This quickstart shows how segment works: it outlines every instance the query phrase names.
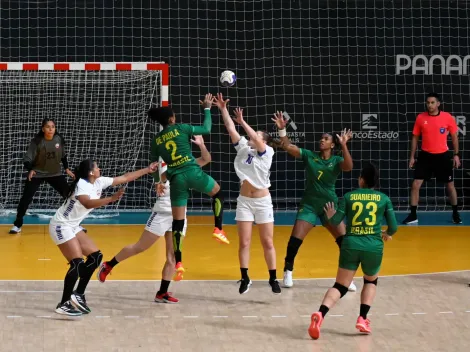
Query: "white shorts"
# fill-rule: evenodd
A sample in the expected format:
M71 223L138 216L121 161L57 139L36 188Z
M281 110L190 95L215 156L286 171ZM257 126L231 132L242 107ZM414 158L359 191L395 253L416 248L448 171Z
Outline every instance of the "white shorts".
M50 224L49 225L49 232L51 239L56 243L54 244L58 245L62 244L76 237L76 234L83 230L84 229L80 226L74 227L64 225Z
M151 232L151 233L160 237L165 235L166 232L172 232L172 226L173 218L171 213L152 212L145 226L145 230ZM187 228L187 219L185 219L185 222L182 235L185 236Z
M258 224L274 222L273 212L273 208L271 196L270 195L265 197L259 198L251 198L243 196L239 196L237 199L237 203L236 214L235 220L240 221L253 221Z

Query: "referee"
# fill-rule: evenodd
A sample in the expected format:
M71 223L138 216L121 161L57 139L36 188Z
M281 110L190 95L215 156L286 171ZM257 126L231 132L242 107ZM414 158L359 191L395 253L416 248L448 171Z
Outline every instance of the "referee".
M449 198L453 211L452 217L453 223L458 224L462 223L461 218L457 210L457 193L454 185L453 176L453 168L458 168L461 164L459 155L458 130L455 120L449 113L440 110L440 100L438 94L434 93L429 93L426 100L427 111L418 115L416 119L412 134L410 159L409 166L411 169L415 166L414 179L411 190L410 208L411 212L402 224L413 224L418 223L417 213L417 209L419 198L419 191L423 182L435 177L437 182L441 182L445 183ZM422 136L422 144L418 159L415 165L415 154L417 147L419 136ZM453 157L450 153L447 143L447 137L450 132L453 146Z

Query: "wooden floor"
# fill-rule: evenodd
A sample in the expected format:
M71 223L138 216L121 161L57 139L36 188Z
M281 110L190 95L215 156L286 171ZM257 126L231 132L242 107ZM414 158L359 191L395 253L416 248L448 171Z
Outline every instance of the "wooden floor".
M54 314L54 309L61 295L63 277L67 269L66 262L50 239L45 225L24 226L21 236L7 235L9 226L0 227L0 249L3 263L0 278L0 351L183 351L464 351L468 351L470 319L470 271L470 232L468 227L401 227L392 241L386 244L384 263L378 285L378 294L371 312L373 335L359 336L354 327L359 309L360 293L348 293L325 319L321 340L313 341L307 335L310 314L317 309L327 288L332 286L337 267L338 249L330 235L322 228L315 228L307 238L297 256L294 276L295 286L278 296L273 296L267 283L268 275L258 238L254 236L249 274L255 281L249 292L241 297L238 293L239 266L237 254L238 246L235 226L225 226L231 245L222 245L211 239L211 227L191 222L183 248L183 260L187 271L184 281L170 285L170 290L182 301L176 305L155 304L153 298L159 283L164 256L163 239L147 252L119 264L104 285L92 280L86 296L93 313L73 320ZM123 246L137 240L144 226L87 225L88 232L108 259L112 258ZM274 230L278 261L278 276L282 277L282 264L291 227L277 226ZM356 285L361 289L363 280L356 278ZM448 272L447 273L420 275L411 274Z

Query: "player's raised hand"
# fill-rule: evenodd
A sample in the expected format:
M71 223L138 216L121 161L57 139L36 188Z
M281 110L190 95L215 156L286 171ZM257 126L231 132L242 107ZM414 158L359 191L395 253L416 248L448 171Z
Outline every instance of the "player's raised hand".
M275 123L278 130L281 130L286 128L286 121L283 115L283 113L282 111L278 111L274 114L274 118L271 118L271 120Z
M243 123L244 122L243 115L243 109L239 108L236 108L233 112L235 116L233 119L233 120L239 124Z
M329 202L325 204L324 209L325 214L329 220L332 216L333 217L336 212L335 207L333 202Z
M154 162L150 164L149 167L149 172L152 173L156 172L158 169L158 162Z
M204 145L204 140L202 136L203 135L197 135L193 136L193 139L191 139L191 141L192 142L197 145L199 146Z
M199 101L203 108L211 108L212 104L213 104L214 98L212 94L208 93L209 94L206 94L203 101Z
M113 202L118 200L124 195L125 191L125 189L124 188L120 188L117 192L112 195L111 197L113 201Z
M346 129L346 127L341 133L341 135L336 135L340 144L342 145L346 145L346 144L352 137L352 132L350 129Z
M218 93L216 98L215 96L214 100L213 105L217 106L220 110L227 108L227 104L228 104L230 100L228 99L224 100L223 97L222 93Z

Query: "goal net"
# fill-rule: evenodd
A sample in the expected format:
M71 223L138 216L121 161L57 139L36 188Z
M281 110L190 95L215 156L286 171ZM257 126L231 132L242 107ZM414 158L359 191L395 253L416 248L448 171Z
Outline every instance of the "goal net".
M49 117L55 119L57 131L64 137L69 164L72 170L84 159L90 158L96 160L104 176L115 176L147 166L149 162L151 136L157 132L157 125L147 122L147 110L151 105L168 104L168 69L165 63L146 63L116 64L112 63L92 64L73 63L69 64L13 64L0 64L0 95L2 99L0 114L0 128L3 132L2 141L0 145L0 208L15 210L23 191L26 171L23 165L23 158L31 140L41 129L41 123L44 118ZM108 212L112 209L133 210L143 209L147 211L151 207L152 181L150 175L128 184L125 195L119 203L111 204L101 209ZM55 210L60 205L61 197L48 185L44 183L34 198L29 211L40 211Z

